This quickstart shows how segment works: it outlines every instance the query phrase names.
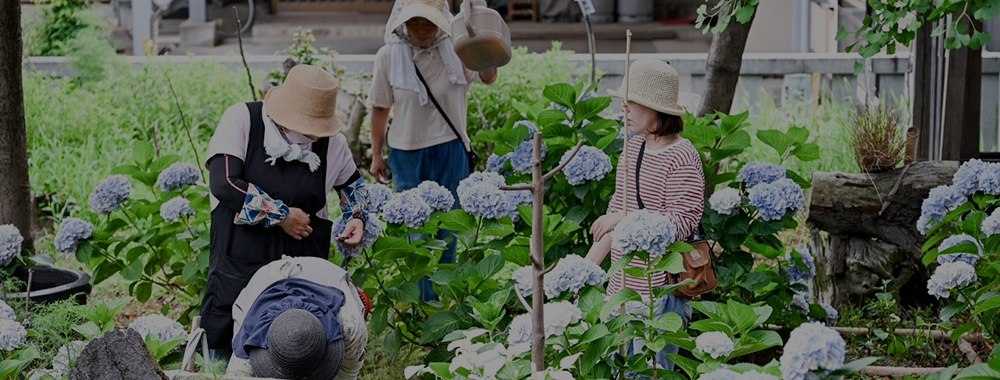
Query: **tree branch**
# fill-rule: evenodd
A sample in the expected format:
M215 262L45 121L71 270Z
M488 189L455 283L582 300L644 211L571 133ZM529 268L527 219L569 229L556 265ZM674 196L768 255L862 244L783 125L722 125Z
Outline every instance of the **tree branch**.
M520 184L516 185L501 186L499 190L510 191L522 191L524 190L533 191L533 188L531 184Z

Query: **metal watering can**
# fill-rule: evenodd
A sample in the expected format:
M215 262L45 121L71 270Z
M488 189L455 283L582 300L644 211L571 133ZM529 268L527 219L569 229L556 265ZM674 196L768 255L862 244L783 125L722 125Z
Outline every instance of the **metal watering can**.
M474 71L482 71L503 66L510 62L512 55L511 48L510 29L496 10L489 9L485 0L465 0L462 5L461 11L452 22L453 42L457 55L467 68Z

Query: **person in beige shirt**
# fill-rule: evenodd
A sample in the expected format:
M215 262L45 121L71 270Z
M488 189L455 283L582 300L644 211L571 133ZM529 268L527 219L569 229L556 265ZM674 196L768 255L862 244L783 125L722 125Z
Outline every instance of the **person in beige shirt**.
M496 69L474 72L465 68L455 52L450 36L452 16L445 0L397 0L386 27L385 44L376 55L369 101L372 108L371 120L373 160L370 172L379 182L388 184L387 167L391 170L395 191L400 192L416 187L425 181L433 181L447 188L454 194L460 181L468 176L471 170L465 153L472 148L466 131L467 109L467 93L471 82L493 84L498 76ZM421 283L421 299L426 300L437 299L429 283L425 278ZM442 258L442 262L454 262L454 238ZM390 149L388 164L381 154L386 141ZM392 126L388 125L392 110ZM446 239L445 234L437 237Z

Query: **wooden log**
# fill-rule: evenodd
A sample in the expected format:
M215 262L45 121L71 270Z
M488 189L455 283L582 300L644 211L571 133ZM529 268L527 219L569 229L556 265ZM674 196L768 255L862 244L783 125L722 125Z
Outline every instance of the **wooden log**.
M917 162L904 169L874 174L814 173L812 194L807 222L811 230L810 250L816 259L817 274L813 289L818 300L836 305L848 300L873 295L886 279L891 281L891 290L906 289L901 300L909 304L921 304L928 300L924 284L929 275L921 261L924 238L916 228L922 202L932 188L950 183L959 163L940 162Z

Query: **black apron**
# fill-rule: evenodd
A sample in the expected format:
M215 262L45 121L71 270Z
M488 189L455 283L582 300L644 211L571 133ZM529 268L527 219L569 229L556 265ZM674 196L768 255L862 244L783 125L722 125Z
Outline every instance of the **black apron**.
M310 216L310 226L314 230L308 237L300 241L290 236L278 225L266 228L261 225L235 225L234 220L239 211L220 203L211 213L210 263L206 290L201 311L202 320L201 325L206 331L210 347L214 349L230 349L233 333L232 307L239 294L259 268L286 255L295 257L302 256L311 256L325 259L329 257L332 229L332 222L315 216L326 206L326 161L329 138L323 138L312 144L312 151L320 157L321 163L318 170L311 172L307 164L299 161L290 162L279 158L273 166L264 160L268 158L263 144L265 127L262 118L262 102L247 103L251 122L244 166L244 180L258 186L274 199L281 200L290 207L300 208Z

